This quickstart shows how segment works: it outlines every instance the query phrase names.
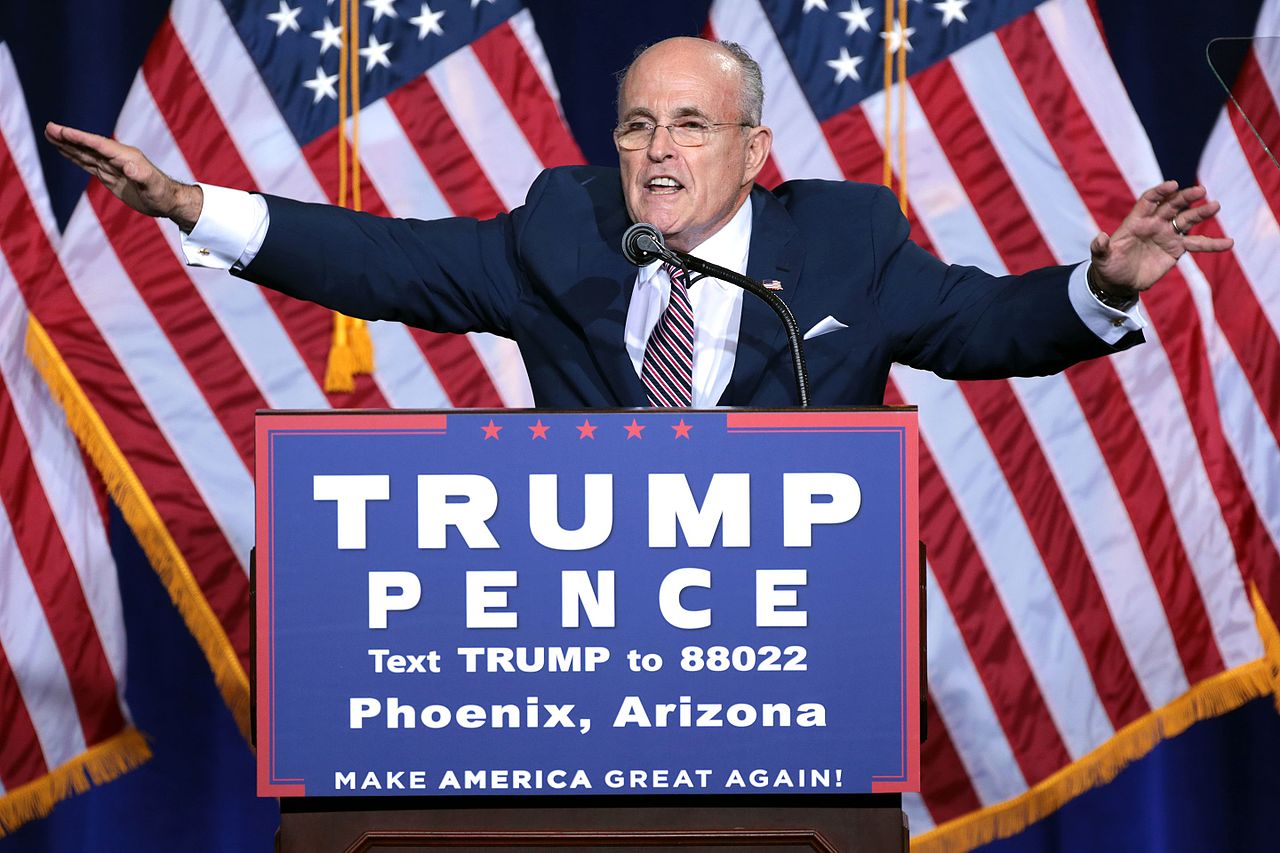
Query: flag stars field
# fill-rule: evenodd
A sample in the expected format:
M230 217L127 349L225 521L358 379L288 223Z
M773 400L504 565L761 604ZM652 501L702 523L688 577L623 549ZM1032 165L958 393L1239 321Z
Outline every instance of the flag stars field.
M834 83L839 84L848 78L860 82L860 76L857 70L858 65L863 61L862 57L851 56L846 48L841 45L839 57L826 63L830 67L836 71Z
M366 47L359 49L359 55L367 59L364 71L368 72L379 66L390 68L391 64L387 54L392 45L390 41L383 43L379 42L375 36L371 34Z
M943 16L942 25L945 27L949 26L952 22L957 20L963 23L967 23L967 18L963 10L965 6L969 5L970 0L943 0L943 2L934 3L933 8L939 11Z
M912 27L903 28L900 21L895 21L891 31L880 33L880 37L887 42L886 50L891 54L895 54L903 45L908 53L914 51L909 38L916 33L916 28Z
M408 20L412 24L418 27L418 40L425 39L428 34L445 35L439 21L447 13L443 11L433 12L428 4L424 2L421 6L421 11L419 15Z
M278 10L266 16L267 20L275 24L277 28L276 33L277 38L290 30L297 32L300 28L297 19L301 11L301 6L291 8L287 5L286 0L280 0Z
M335 25L327 16L324 20L322 28L311 32L311 37L320 41L320 52L323 57L329 48L341 49L341 38L343 27Z
M325 98L337 99L335 84L339 75L326 75L323 68L317 67L314 79L303 81L303 86L313 91L314 95L313 103L318 103Z
M846 35L850 36L860 29L868 33L872 31L869 22L870 15L875 11L870 7L864 7L856 0L852 0L849 11L837 13L839 17L847 22Z
M398 18L399 16L395 10L393 4L394 0L365 0L364 6L373 10L373 20L376 24L384 15L391 18Z

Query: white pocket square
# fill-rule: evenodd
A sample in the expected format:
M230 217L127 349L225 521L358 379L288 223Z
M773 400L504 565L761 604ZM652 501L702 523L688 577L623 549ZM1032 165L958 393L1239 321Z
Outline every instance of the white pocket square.
M808 340L842 329L848 328L847 325L837 320L832 316L828 315L804 334L803 339Z

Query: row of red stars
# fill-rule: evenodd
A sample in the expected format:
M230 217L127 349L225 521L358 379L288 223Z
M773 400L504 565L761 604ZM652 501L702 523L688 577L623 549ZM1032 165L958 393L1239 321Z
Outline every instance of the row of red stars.
M579 432L579 440L586 439L595 439L595 431L600 427L590 423L589 419L584 419L584 423L575 427ZM547 435L550 425L545 425L539 418L535 424L527 427L531 432L531 439L540 439L547 440ZM643 439L642 432L646 429L646 425L640 425L634 417L630 425L623 425L627 433L627 440L634 438ZM492 439L500 440L499 434L504 427L496 424L491 418L489 423L481 428L484 433L484 440ZM675 431L674 439L682 438L689 439L689 435L692 425L685 423L682 417L678 424L670 426Z

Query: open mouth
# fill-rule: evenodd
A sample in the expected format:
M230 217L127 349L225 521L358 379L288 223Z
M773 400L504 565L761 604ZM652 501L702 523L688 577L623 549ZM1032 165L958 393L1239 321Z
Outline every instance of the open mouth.
M645 184L645 188L648 193L658 195L664 195L673 194L684 188L681 184L674 179L669 177L656 177L651 179Z

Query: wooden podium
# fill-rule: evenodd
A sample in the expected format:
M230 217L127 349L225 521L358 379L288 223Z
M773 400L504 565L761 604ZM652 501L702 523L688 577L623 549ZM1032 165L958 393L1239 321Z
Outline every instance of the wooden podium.
M254 712L260 795L281 797L280 851L481 850L734 850L906 851L908 835L900 792L918 789L923 625L916 495L916 421L912 409L765 412L495 412L261 413L257 423L257 545L252 563Z
M633 797L609 804L558 799L553 803L513 799L494 804L491 797L468 806L411 800L391 803L377 802L377 809L352 808L349 800L316 803L311 800L282 800L281 825L275 848L282 853L303 853L456 849L479 849L499 851L592 850L621 851L667 849L702 851L803 851L884 853L908 850L907 830L898 794L841 797L810 796L785 798L720 798L709 804L704 796L660 803Z

